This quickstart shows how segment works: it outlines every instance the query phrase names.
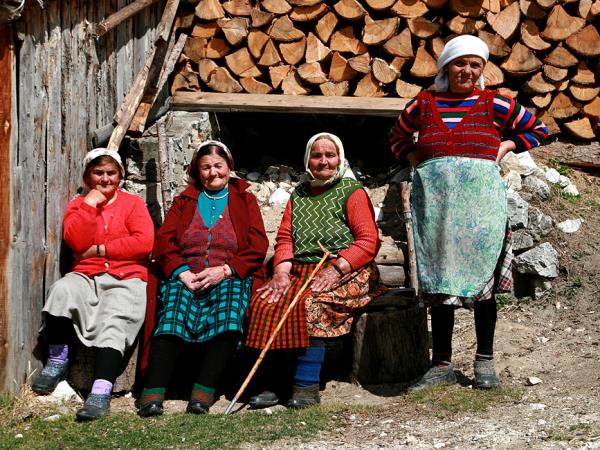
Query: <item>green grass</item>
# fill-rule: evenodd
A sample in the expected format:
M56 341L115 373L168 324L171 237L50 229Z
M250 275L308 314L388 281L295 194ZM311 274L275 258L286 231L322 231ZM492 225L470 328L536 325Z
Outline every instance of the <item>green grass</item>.
M557 159L551 158L549 161L549 165L556 170L562 175L564 176L571 177L574 173L573 169L568 166L563 164L559 161Z
M443 418L459 413L470 412L479 412L487 410L492 406L499 403L514 403L519 401L522 396L522 390L513 388L502 387L497 389L488 390L468 389L461 387L435 386L423 390L407 394L406 398L410 401L427 406L428 410L433 412L437 416Z
M158 449L224 449L239 448L241 444L249 442L266 444L280 439L299 438L314 439L318 432L338 427L342 421L341 414L345 411L343 406L332 406L296 411L288 410L275 412L271 415L263 413L247 413L228 416L217 414L198 416L187 414L176 414L147 419L140 418L133 414L113 414L99 420L87 423L79 423L74 420L74 414L63 416L57 421L49 422L39 418L14 424L7 421L0 422L0 449ZM23 438L14 438L18 433L22 434Z
M600 435L600 428L598 423L591 424L589 423L582 423L581 422L565 427L555 427L548 430L548 435L551 440L558 441L565 441L569 442L578 441L584 441L592 438L597 439Z
M496 295L496 302L497 310L500 310L504 308L513 304L514 302L512 295L508 294L500 294Z

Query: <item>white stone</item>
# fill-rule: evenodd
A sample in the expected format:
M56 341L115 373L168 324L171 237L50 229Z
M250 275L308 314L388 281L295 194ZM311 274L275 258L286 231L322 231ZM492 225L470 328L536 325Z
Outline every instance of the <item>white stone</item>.
M573 184L569 184L569 185L565 187L562 191L564 194L568 194L574 196L578 196L580 195L578 190L576 186Z
M538 384L542 383L542 380L540 378L533 376L527 378L527 385L532 386L538 385Z
M512 189L514 191L520 191L522 188L522 180L521 176L518 172L511 170L503 177L507 183L508 189Z
M545 173L547 181L553 184L559 183L561 174L554 168L548 168Z
M383 213L382 208L380 207L374 207L374 210L375 220L378 222L382 221L384 216Z
M14 436L16 440L17 439L22 439L24 437L23 434L19 433Z
M50 416L49 416L43 419L45 421L49 422L53 422L59 420L61 416L59 414L55 414Z
M500 165L505 172L512 170L522 175L526 176L531 174L540 169L539 168L532 158L529 152L524 152L517 154L510 152L504 157L500 163Z
M544 200L548 199L550 193L550 189L547 183L533 175L528 176L524 179L522 184L523 188L536 195L540 198Z
M550 243L545 242L517 256L514 261L516 270L520 273L537 275L541 277L550 278L554 278L558 276L558 271L559 265L558 258L558 254Z
M268 181L262 184L267 187L271 192L275 191L277 189L277 185L273 182L272 181Z
M557 224L557 228L558 228L565 233L573 233L577 232L580 228L583 222L583 219L578 218L580 219L568 219L564 221Z
M532 403L529 405L532 410L537 411L541 411L545 410L546 406L545 404L539 403Z
M560 175L558 183L563 188L571 184L572 184L571 180L567 177L563 175Z
M283 189L279 188L278 188L270 195L269 200L269 204L272 205L283 205L287 203L290 197L290 194Z
M515 229L527 227L528 223L528 213L529 205L517 192L509 192L507 195L507 210L509 225L511 229Z

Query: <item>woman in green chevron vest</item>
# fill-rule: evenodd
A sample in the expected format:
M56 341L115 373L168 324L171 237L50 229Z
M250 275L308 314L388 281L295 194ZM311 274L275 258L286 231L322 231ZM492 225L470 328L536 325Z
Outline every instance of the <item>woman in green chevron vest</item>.
M323 255L318 242L337 256L326 262L305 291L272 344L271 349L296 349L296 352L283 352L293 356L294 378L293 395L286 404L289 408L303 408L319 402L320 371L325 352L324 339L342 336L349 332L354 316L381 292L378 272L373 262L380 246L372 205L365 191L355 178L344 156L344 148L339 138L329 133L318 133L307 142L304 163L310 180L298 186L287 204L276 239L273 276L252 298L247 314L249 327L245 343L248 347L260 349L264 347L284 312ZM269 407L279 403L280 392L266 390L251 399L250 404L253 408Z

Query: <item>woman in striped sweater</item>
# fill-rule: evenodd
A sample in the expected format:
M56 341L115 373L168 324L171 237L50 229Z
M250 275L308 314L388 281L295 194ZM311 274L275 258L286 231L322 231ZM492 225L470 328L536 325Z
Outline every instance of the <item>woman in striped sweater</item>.
M493 343L496 320L495 293L510 291L512 284L511 265L512 261L511 234L507 227L506 186L499 174L498 163L508 152L520 153L542 144L547 137L547 127L512 98L484 88L483 70L489 55L487 45L476 36L464 35L449 40L439 58L435 92L424 91L408 104L390 132L390 144L395 156L402 162L415 168L411 197L421 303L431 307L432 349L432 367L408 390L417 390L437 383L455 383L456 379L451 362L454 309L458 306L473 306L477 341L474 369L476 387L486 389L500 385L493 363ZM418 132L418 141L412 138Z

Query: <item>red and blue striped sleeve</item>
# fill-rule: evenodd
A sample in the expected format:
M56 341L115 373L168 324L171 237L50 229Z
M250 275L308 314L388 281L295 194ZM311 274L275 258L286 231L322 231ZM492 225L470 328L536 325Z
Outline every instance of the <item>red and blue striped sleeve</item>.
M414 142L414 133L417 131L416 120L419 114L418 100L413 98L406 106L391 129L389 135L389 141L391 149L397 159L407 164L406 155L412 151L416 150Z
M546 143L548 136L548 128L543 122L530 112L525 109L522 105L512 98L498 93L494 99L494 123L499 129L507 134L507 139L515 143L516 148L513 153L520 153L541 145Z

